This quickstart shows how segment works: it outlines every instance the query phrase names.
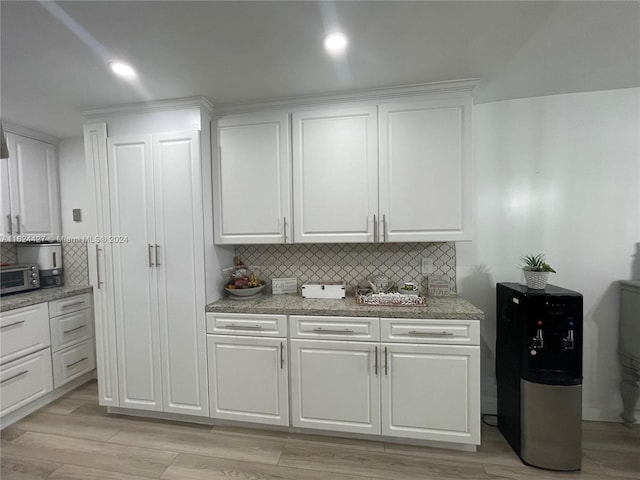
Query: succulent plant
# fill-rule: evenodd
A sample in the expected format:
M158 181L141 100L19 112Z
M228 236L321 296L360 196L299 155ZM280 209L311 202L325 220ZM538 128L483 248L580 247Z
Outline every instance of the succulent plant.
M535 255L531 254L520 257L523 263L522 269L527 271L542 272L548 272L557 273L546 261L544 254L539 254Z

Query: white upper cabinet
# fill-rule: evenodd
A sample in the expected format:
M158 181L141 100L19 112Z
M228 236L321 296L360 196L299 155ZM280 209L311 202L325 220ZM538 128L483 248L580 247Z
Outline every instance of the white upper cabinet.
M471 129L471 98L434 100L384 104L379 106L380 124L380 214L382 222L379 238L384 242L443 241L471 240L471 213L470 209L471 189L470 141Z
M294 113L292 141L293 149L294 235L294 243L356 242L361 243L374 241L375 220L378 209L377 114L375 105L353 108L330 108Z
M48 238L60 235L60 205L56 151L54 145L12 133L6 133L10 159L2 159L1 170L2 192L0 193L2 216L2 237L14 235L42 235Z
M251 115L236 115L219 118L217 125L218 153L214 168L217 199L214 220L215 242L219 244L243 244L291 243L291 201L289 119L287 114L279 113Z

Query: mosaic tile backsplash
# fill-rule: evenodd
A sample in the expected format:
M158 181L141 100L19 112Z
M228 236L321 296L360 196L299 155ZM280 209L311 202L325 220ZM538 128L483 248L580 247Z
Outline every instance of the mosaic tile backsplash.
M64 279L65 285L89 285L89 280L87 248L87 243L78 243L70 242L62 244L64 271ZM0 261L3 263L17 263L17 251L15 243L5 242L0 242Z
M448 275L451 279L451 293L456 294L456 254L454 241L439 243L398 243L376 244L311 244L289 245L239 245L235 247L235 252L245 264L259 267L259 275L265 279L288 277L296 277L298 281L298 290L306 281L320 281L345 280L348 291L353 291L358 285L363 286L378 273L386 274L390 281L397 284L407 281L420 283L423 291L427 288L427 277L420 273L421 257L433 257L434 273Z

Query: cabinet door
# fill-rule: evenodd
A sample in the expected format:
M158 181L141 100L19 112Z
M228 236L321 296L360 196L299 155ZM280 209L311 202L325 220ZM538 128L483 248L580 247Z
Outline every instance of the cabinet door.
M0 219L2 226L0 229L0 241L12 241L7 237L13 235L14 224L13 223L13 218L11 214L10 192L9 163L9 159L0 159L0 213L2 216Z
M343 242L374 242L374 218L378 210L377 115L375 106L344 109L324 109L293 114L293 168L294 220L294 241L298 243Z
M379 376L381 372L377 360L379 344L372 342L350 342L327 341L291 340L291 366L292 426L337 431L376 434L380 434L380 387Z
M141 136L113 137L108 139L108 163L110 195L111 234L127 236L128 242L112 244L115 312L117 346L119 391L119 406L123 408L134 408L150 410L162 410L161 364L158 319L158 302L154 250L156 244L153 185L153 164L151 160L151 136Z
M99 405L119 407L119 400L117 366L117 348L114 303L115 282L114 282L111 244L107 243L88 244L88 262L90 283L93 288L93 300L95 320L95 335L98 395ZM85 217L88 232L95 232L99 237L111 234L110 215L110 198L107 153L107 130L105 122L84 125L84 142L88 181L89 202Z
M11 212L13 216L13 233L23 235L43 235L50 237L60 235L60 200L59 196L57 163L55 147L51 144L9 133L7 139L10 153L9 164L9 177L11 181L10 195L11 199Z
M218 122L218 157L214 165L218 193L216 214L214 218L215 242L219 244L248 244L289 243L291 239L290 231L291 217L289 123L287 114L274 113L261 115L223 117Z
M206 372L206 349L204 271L204 242L199 142L199 132L179 132L153 135L153 146L156 237L153 247L153 261L158 283L158 313L162 366L163 411L168 412L208 416Z
M471 178L470 159L471 99L452 99L380 105L380 190L381 240L397 242L414 241L444 241L471 240Z
M288 376L286 356L286 338L268 338L244 337L225 335L207 335L210 401L210 416L214 418L237 420L276 425L289 425L288 404Z
M480 444L480 346L420 345L410 345L382 343L382 435L469 444Z

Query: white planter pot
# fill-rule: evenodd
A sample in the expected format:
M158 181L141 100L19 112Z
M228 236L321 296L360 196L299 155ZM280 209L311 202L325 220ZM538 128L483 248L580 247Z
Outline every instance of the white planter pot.
M546 286L548 280L549 272L540 272L530 271L524 270L525 280L528 288L533 289L544 289Z

